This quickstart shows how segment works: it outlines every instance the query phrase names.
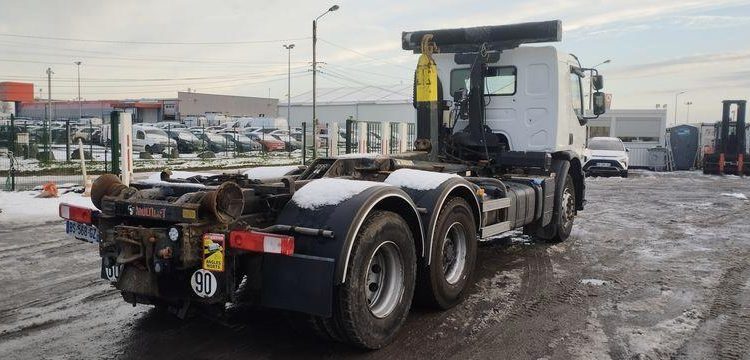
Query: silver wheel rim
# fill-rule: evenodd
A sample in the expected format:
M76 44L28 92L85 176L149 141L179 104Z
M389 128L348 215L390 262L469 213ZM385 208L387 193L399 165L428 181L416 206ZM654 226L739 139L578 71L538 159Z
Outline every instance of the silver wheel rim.
M575 209L574 198L570 188L566 187L564 190L562 197L562 210L563 224L566 228L571 225L575 216Z
M443 269L445 278L448 283L452 285L457 283L461 278L465 268L466 260L467 242L465 227L460 222L454 222L449 228L444 238L442 247L443 261Z
M401 259L400 251L397 245L389 240L379 245L369 260L367 268L367 276L364 290L369 310L376 318L383 318L389 315L396 308L400 301L404 290L404 265Z

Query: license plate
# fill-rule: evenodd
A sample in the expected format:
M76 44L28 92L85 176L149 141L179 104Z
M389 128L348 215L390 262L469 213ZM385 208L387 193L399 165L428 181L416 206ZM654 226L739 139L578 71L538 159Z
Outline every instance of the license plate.
M75 222L76 221L66 220L66 234L67 234L77 239L87 241L93 243L100 243L100 235L98 230L96 227L86 224Z
M596 163L596 166L599 167L607 167L611 166L610 163L602 162Z

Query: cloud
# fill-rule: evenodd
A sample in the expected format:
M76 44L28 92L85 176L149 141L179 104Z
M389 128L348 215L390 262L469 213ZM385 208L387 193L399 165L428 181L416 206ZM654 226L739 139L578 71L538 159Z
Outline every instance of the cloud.
M695 70L701 67L708 67L708 73L713 73L717 69L717 65L727 66L736 65L744 65L744 63L750 61L750 50L739 52L713 53L700 54L678 57L670 59L616 68L607 73L613 78L626 78L647 77L667 75Z

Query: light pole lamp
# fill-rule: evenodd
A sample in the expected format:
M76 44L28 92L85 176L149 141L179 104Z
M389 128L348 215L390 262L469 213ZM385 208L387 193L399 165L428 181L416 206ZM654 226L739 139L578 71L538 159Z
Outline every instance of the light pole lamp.
M313 32L312 43L313 60L312 63L313 80L312 101L312 120L313 124L312 128L313 134L313 153L312 158L315 159L316 157L317 143L315 134L317 130L316 101L316 77L317 69L316 54L317 32L317 21L324 16L330 12L335 11L339 9L339 5L334 5L313 20L312 27Z
M592 79L589 79L590 88L589 97L589 109L592 109L593 105L593 83ZM608 59L606 60L593 66L592 65L592 69L596 69L597 67L602 65L611 63L612 59Z
M688 91L680 91L675 94L675 100L674 105L675 103L674 118L674 125L677 125L677 121L678 103L678 99L679 95L685 94Z
M289 140L291 140L290 104L291 84L291 70L290 72L291 66L291 51L295 46L295 44L290 44L282 46L288 50L288 80L287 103L287 114L288 132ZM287 141L289 154L291 154L291 143Z
M689 113L690 107L693 103L692 101L687 101L685 104L687 109L686 116L686 123L690 123L689 117Z

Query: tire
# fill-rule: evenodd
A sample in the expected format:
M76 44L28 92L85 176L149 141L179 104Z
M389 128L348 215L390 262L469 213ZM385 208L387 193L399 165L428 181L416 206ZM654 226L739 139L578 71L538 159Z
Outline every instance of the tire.
M145 145L144 150L146 152L150 154L151 152L151 146L149 145Z
M477 247L476 221L469 205L464 199L458 197L449 200L442 208L436 223L431 252L431 264L420 268L418 287L419 302L431 307L441 309L448 309L454 306L462 300L466 290L470 284L476 263Z
M378 349L391 342L407 318L414 292L416 273L416 257L414 241L408 224L396 213L385 211L375 211L369 215L355 240L350 257L345 283L335 289L333 319L313 319L313 327L318 333L335 340L340 339L359 347L367 349Z
M623 170L625 171L621 172L621 177L626 178L628 178L628 170Z
M558 166L556 185L552 221L536 233L538 237L548 242L557 243L566 240L570 235L576 213L576 194L573 180L569 173L570 165L569 161L562 161Z

